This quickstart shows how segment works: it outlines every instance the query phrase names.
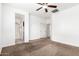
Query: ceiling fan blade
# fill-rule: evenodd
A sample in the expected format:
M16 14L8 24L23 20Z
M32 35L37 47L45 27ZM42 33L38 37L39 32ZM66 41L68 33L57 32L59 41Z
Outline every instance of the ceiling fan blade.
M44 3L38 3L36 4L42 5L46 4Z
M48 5L48 7L54 8L58 8L57 7L56 5Z
M45 8L45 12L48 12L47 8Z
M51 12L55 13L59 11L60 10L56 9Z
M39 7L41 8L36 9L36 11L38 11L44 7Z
M44 3L47 4L49 3Z

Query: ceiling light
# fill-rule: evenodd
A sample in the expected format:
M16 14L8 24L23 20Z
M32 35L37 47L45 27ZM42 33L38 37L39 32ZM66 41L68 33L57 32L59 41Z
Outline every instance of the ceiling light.
M44 4L43 8L47 8L46 4L45 6Z

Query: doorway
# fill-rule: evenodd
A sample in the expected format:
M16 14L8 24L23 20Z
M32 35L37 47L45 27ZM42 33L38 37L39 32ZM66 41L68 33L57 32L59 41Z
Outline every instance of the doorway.
M47 30L46 28L47 38L51 39L50 38L51 35L50 34L50 27L51 29L50 24L47 24Z
M40 26L40 38L50 39L51 34L50 36L50 28L51 30L50 25L51 24L41 23Z
M23 15L16 13L15 16L15 44L19 44L24 42L24 15Z

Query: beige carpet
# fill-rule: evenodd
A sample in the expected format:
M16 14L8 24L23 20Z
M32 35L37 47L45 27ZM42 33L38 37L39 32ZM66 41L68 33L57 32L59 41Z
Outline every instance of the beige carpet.
M70 46L70 45L63 44L56 42L46 39L42 39L42 40L35 41L28 43L18 44L13 46L5 47L2 49L1 56L79 56L79 47Z
M51 56L52 54L52 56L56 55L57 51L57 47L53 46L55 45L50 44L46 46L44 46L44 47L34 51L32 51L30 55L39 56Z

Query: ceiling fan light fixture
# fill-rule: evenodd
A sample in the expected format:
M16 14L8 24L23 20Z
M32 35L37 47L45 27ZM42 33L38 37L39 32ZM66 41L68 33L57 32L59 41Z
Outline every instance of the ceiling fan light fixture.
M45 6L44 4L43 8L47 8L46 4Z

